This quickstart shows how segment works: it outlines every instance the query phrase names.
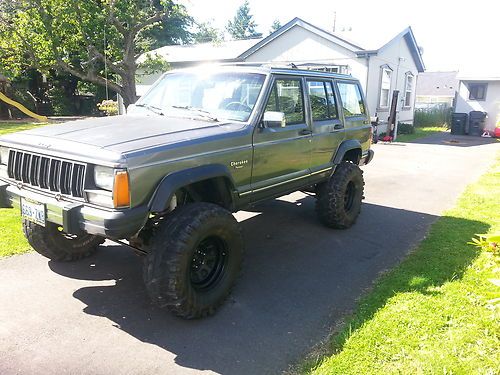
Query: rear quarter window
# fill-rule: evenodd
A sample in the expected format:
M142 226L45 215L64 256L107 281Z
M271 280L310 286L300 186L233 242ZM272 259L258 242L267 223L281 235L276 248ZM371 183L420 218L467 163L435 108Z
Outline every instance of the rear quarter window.
M361 90L358 84L354 82L337 82L337 84L342 103L343 110L344 112L344 116L349 117L366 115L366 110L362 95Z

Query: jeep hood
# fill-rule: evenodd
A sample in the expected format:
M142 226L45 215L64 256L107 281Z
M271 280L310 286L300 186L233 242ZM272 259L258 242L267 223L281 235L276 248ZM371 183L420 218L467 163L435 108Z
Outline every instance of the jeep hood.
M22 147L22 145L74 154L79 153L99 152L106 151L110 154L120 155L147 148L215 135L228 132L233 128L240 129L243 124L222 123L190 118L138 115L117 116L79 120L67 123L47 126L7 135L2 137L1 140Z

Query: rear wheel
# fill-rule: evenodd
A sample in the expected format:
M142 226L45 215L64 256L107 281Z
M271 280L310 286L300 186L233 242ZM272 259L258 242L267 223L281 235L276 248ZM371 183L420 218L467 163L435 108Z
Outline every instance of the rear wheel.
M213 314L228 296L238 276L241 267L243 252L243 242L239 225L231 213L219 206L209 203L192 203L177 208L165 219L155 231L147 246L148 255L146 257L144 267L144 280L149 294L153 302L182 318L191 319L204 317Z
M358 165L348 162L343 162L336 168L335 172L329 180L318 187L317 191L316 212L321 222L328 227L339 229L346 229L353 225L360 213L363 196L364 186L364 182L361 170Z
M48 258L55 261L73 261L81 259L90 255L97 251L99 245L103 243L105 239L101 237L87 234L77 236L64 233L61 226L51 223L47 223L46 228L26 220L23 220L22 226L24 234L28 241L35 251Z

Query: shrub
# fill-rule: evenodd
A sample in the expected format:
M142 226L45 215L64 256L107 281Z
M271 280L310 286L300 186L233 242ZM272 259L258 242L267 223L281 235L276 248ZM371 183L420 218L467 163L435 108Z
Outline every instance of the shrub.
M97 104L97 106L99 110L104 112L108 116L113 116L118 114L118 103L117 101L109 100L103 100L102 102Z
M398 135L403 134L414 134L415 132L414 126L412 124L404 123L398 123L398 128L397 133Z
M433 126L439 126L444 125L449 128L451 125L451 120L452 108L444 106L437 106L429 108L421 108L415 110L414 119L414 123L416 127Z

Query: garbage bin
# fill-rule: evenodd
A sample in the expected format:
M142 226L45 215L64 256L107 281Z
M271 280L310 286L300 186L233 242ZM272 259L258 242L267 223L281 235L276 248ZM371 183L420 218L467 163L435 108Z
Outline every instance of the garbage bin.
M460 135L465 135L467 127L468 115L467 113L453 113L452 116L451 130L451 134Z
M485 126L485 121L487 116L487 112L477 111L472 111L470 112L469 113L469 135L476 136L480 136L483 134Z

